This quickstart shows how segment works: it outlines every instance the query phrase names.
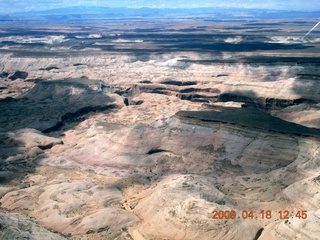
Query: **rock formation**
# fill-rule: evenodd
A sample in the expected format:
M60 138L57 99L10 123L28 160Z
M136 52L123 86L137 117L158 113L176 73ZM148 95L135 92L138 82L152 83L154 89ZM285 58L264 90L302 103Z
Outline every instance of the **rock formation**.
M196 47L182 42L188 39L182 31L191 29L181 25L176 30L181 38L181 46L171 38L164 44L146 34L136 37L138 33L126 26L121 34L129 34L120 37L85 31L70 27L68 36L29 37L30 41L40 41L45 47L36 50L18 36L2 40L0 70L0 239L136 239L270 239L319 239L320 200L319 185L320 178L319 103L319 55L310 51L319 48L315 43L272 43L278 36L268 36L269 28L265 29L266 38L253 34L246 37L233 32L225 35L218 34L206 51L194 43ZM218 53L212 46L223 48L225 43L229 49ZM159 33L162 41L171 34ZM299 53L291 57L293 49ZM209 23L207 32L214 26Z

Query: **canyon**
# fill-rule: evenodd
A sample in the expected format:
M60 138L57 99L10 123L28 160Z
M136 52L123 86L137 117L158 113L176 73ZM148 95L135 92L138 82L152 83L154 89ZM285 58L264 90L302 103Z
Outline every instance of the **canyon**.
M185 21L134 22L130 25L105 23L95 27L73 25L40 27L29 25L22 36L16 28L1 26L0 39L0 239L7 239L145 239L319 239L320 207L320 83L319 38L311 37L303 42L299 37L306 26L312 25L310 21L268 21L251 23L233 22L214 22L190 19ZM236 213L235 217L224 215L232 211Z

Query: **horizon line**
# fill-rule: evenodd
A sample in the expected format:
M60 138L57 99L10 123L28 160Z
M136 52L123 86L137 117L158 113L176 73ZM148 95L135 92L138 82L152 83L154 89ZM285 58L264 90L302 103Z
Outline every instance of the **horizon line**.
M8 14L6 15L12 14L16 14L42 12L52 11L61 9L84 8L91 8L112 9L134 9L132 10L141 9L170 9L174 10L175 9L179 10L188 9L224 9L245 10L262 10L267 11L298 12L320 12L320 10L305 9L301 10L291 9L282 9L270 8L248 7L238 7L232 6L228 7L224 6L208 6L200 7L202 6L178 7L171 7L165 6L167 7L155 6L157 7L149 6L136 6L138 7L132 6L111 7L105 6L92 6L88 5L86 6L74 5L76 6L71 6L61 7L51 8L40 10L19 11L15 12L1 11L0 9L0 14Z

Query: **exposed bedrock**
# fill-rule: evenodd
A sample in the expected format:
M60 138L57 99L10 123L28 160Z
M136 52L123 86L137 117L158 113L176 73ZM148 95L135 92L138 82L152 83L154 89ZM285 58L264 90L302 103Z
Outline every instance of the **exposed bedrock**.
M171 239L175 238L188 239L211 239L212 235L218 234L219 239L230 239L234 238L253 239L261 229L265 229L262 233L271 231L267 226L275 221L279 223L285 221L275 217L271 220L251 219L243 220L231 219L212 220L212 210L235 210L239 214L246 208L258 212L264 209L288 209L292 210L303 209L310 211L310 219L303 220L309 227L304 231L312 235L319 231L311 225L320 199L317 184L320 166L319 141L315 139L253 130L235 125L219 123L190 124L174 117L166 120L159 120L149 124L138 124L134 127L114 128L107 125L91 125L87 132L77 137L76 147L72 141L72 149L69 144L55 146L37 158L37 162L41 165L68 167L74 166L99 173L103 175L125 178L128 185L118 187L123 191L129 191L133 179L139 179L151 188L138 191L125 200L125 208L140 218L138 222L133 221L129 230L132 236L142 236L146 239ZM17 205L8 201L15 198L13 194L2 199L2 206L9 208ZM38 213L31 210L33 216L44 220ZM46 222L46 226L55 228L51 222ZM277 236L281 233L272 230L272 235ZM66 217L57 212L62 220ZM301 231L297 227L292 233ZM307 180L308 190L304 187ZM74 224L75 229L81 222Z
M44 151L51 148L57 144L63 144L61 139L46 136L42 132L46 133L61 128L66 124L71 124L75 122L83 121L87 115L97 112L103 112L118 108L123 106L123 99L116 94L112 94L111 90L103 83L98 81L92 81L88 82L82 79L69 79L69 80L45 82L46 81L38 81L34 87L18 98L8 98L0 100L0 122L1 126L0 133L0 181L6 181L14 178L18 178L34 171L35 167L33 160Z
M310 99L299 98L297 99L281 99L257 97L246 95L246 93L236 92L232 92L228 93L224 93L220 95L219 96L217 100L218 101L225 102L232 101L245 103L248 106L253 106L260 109L271 110L277 110L285 108L291 106L298 105L303 103L310 104L315 104L318 102L317 101Z
M125 88L118 88L117 93L122 96L126 97L127 101L128 101L127 105L136 105L136 103L131 101L131 99L138 95L142 93L146 93L159 94L170 96L175 96L183 100L188 100L194 102L209 102L216 101L219 95L220 90L215 88L204 88L200 86L198 87L184 87L176 86L168 84L152 84L140 83L132 86L129 86ZM179 83L183 85L185 82L175 81L175 83Z
M12 149L6 149L8 148L12 148L17 147L15 148L23 147L21 148L31 149L37 147L43 150L48 149L54 146L54 145L61 144L63 143L61 139L58 139L53 137L49 137L37 130L33 129L21 129L19 130L7 132L0 132L1 150L1 158L5 158L13 155Z
M320 116L319 112L320 108L320 104L314 104L310 105L305 103L303 104L296 105L289 107L276 111L272 111L272 114L282 119L304 125L309 127L320 128Z
M191 74L189 77L193 77L195 73L205 76L209 76L213 78L217 78L221 80L226 77L238 76L242 80L245 76L253 80L259 80L270 82L279 80L281 78L290 78L298 75L302 77L307 77L311 75L320 75L319 64L314 58L310 58L302 62L298 56L291 62L277 61L277 58L270 58L268 62L253 58L244 60L235 56L229 60L216 58L218 56L203 56L203 54L199 54L184 52L183 53L167 54L151 54L147 55L148 61L133 60L131 59L139 56L129 55L100 54L84 55L65 57L19 57L8 54L4 54L0 61L0 71L6 72L19 71L25 71L29 73L29 78L42 78L46 77L54 79L59 79L71 77L80 77L85 75L93 79L107 79L109 76L111 81L120 74L126 73L125 79L116 79L119 81L128 80L134 76L139 76L144 78L137 79L137 83L148 78L152 80L161 75L170 79L162 79L161 82L176 81L172 77L177 73L187 72ZM187 68L177 68L175 64L183 63L187 62ZM171 77L164 74L164 70L169 70L173 73ZM198 81L198 79L186 79L185 82L191 82ZM189 55L186 60L180 59L181 55ZM208 58L208 60L201 60L201 58ZM181 74L182 77L189 75ZM94 73L91 68L95 69Z
M106 83L120 88L119 92L136 94L133 85L137 85L140 92L155 93L177 96L182 99L201 102L214 102L221 94L225 94L221 100L225 102L227 97L246 101L265 109L277 109L305 102L319 102L320 90L320 82L316 80L320 74L319 69L319 63L312 58L301 61L299 56L288 62L274 59L267 61L256 58L244 60L236 57L230 61L221 59L201 61L202 56L191 55L185 60L179 59L180 53L162 56L154 55L148 56L149 61L131 61L132 56L105 55L93 56L72 56L68 58L56 58L44 57L35 59L31 57L22 58L5 55L0 61L1 71L5 72L20 71L27 71L29 79L58 79L86 77L90 79L100 79ZM182 62L188 61L188 67L183 69L174 67L170 62Z
M37 81L34 87L16 99L10 99L8 98L0 100L0 109L2 113L0 119L0 123L2 127L8 130L13 130L21 128L33 128L42 131L46 131L60 127L67 121L74 121L91 112L100 111L104 111L124 106L122 98L115 94L101 81L90 81L83 79L66 79L59 81Z
M63 140L56 138L47 136L41 132L34 129L21 129L19 130L6 132L1 129L0 134L0 183L8 181L14 178L20 178L31 172L33 172L35 167L34 160L37 156L44 153L44 150L49 149L58 144L63 144Z
M279 110L291 106L298 105L303 103L311 105L312 104L317 104L319 100L315 93L319 93L319 88L311 90L313 91L309 91L305 88L307 87L301 88L295 94L294 91L285 95L270 93L267 86L260 86L264 90L259 90L250 83L246 88L243 86L224 86L220 84L215 85L211 84L203 84L199 83L197 87L190 87L172 86L165 84L141 84L141 83L123 90L118 90L119 95L124 95L130 98L144 92L149 93L153 93L176 96L181 99L197 102L205 102L209 103L220 102L226 102L231 101L244 103L248 106L252 106L260 109L269 110ZM317 87L317 84L309 83L306 80L305 84L309 84L309 88ZM270 84L277 91L277 84ZM294 84L292 88L297 88ZM207 86L212 85L212 88Z
M129 227L138 221L138 218L132 213L123 209L120 202L123 196L117 187L97 184L93 181L75 180L71 182L66 181L68 178L62 174L53 181L47 181L46 177L42 176L42 181L47 183L45 189L38 185L27 188L22 191L12 191L4 196L1 200L3 207L13 210L22 209L30 215L40 221L43 226L65 234L93 234L103 232L103 239L113 239L120 235L123 228ZM34 199L34 202L26 201L26 197Z
M299 154L299 138L289 135L255 131L234 125L226 125L222 123L216 123L209 127L185 124L176 118L165 120L160 120L150 124L139 124L132 128L124 128L108 132L101 131L95 137L93 128L89 130L86 137L90 139L89 143L86 139L78 141L77 148L70 149L66 146L54 147L50 150L56 157L60 155L84 165L105 166L134 170L145 174L151 169L154 174L161 175L171 173L190 173L214 176L226 174L230 171L241 174L253 171L257 173L268 171L286 166L295 161ZM48 156L41 156L40 162L49 162L54 159L46 160Z
M256 233L261 227L259 223L256 219L248 219L245 221L238 219L212 219L212 210L217 209L222 210L237 209L233 200L221 192L215 187L216 183L212 178L207 178L191 175L186 175L166 178L151 191L146 191L138 196L143 198L137 205L134 212L144 221L135 228L146 239L231 239L235 238L244 239L253 239Z
M309 234L317 234L318 229L313 227L312 222L316 217L319 195L316 190L320 164L319 151L320 147L318 139L305 138L289 134L283 134L218 122L188 121L174 117L158 120L149 124L141 123L130 126L107 122L108 113L104 120L91 118L83 119L75 129L69 128L64 131L63 142L59 139L48 137L36 130L11 130L3 129L2 142L6 144L13 144L11 149L6 145L8 152L3 170L7 172L12 170L15 163L21 164L21 158L30 162L34 161L42 167L53 166L56 170L30 175L23 180L27 182L23 189L1 189L1 207L12 211L21 212L36 219L44 227L74 237L88 234L99 239L131 239L128 235L141 236L146 239L170 239L174 238L189 239L211 239L213 234L221 239L243 238L253 239L262 229L261 238L267 232L277 237L280 233L269 228L270 222L257 219L231 219L212 220L212 210L235 210L239 214L250 205L250 210L258 211L264 209L304 208L311 212L310 219L304 220L308 227L305 231ZM98 83L84 84L83 79L79 82L73 80L46 82L41 82L21 98L8 101L7 105L24 102L38 104L42 103L44 108L50 110L54 109L60 121L73 122L69 119L83 116L81 111L92 106L74 106L78 99L101 103L112 96L106 86L101 87ZM144 108L144 102L140 105L128 106L128 112L134 108ZM114 99L119 99L119 106L123 106L123 99L116 94ZM308 193L304 188L304 178L308 178ZM301 197L305 198L304 205L298 206ZM68 170L88 170L81 172L68 172ZM16 155L10 155L8 151L17 151ZM292 233L301 231L297 227ZM58 176L55 171L63 171ZM151 97L145 93L140 96ZM75 110L71 112L67 106ZM278 224L282 220L276 219Z
M254 108L240 108L242 102L269 111L275 115L288 120L319 127L319 106L320 86L318 65L311 62L295 62L276 64L231 61L202 63L195 61L185 63L174 55L161 57L151 56L145 61L139 58L114 54L89 56L78 56L56 57L22 58L5 55L0 60L1 83L0 90L3 98L0 102L0 199L1 211L8 212L0 217L0 234L19 234L27 237L42 236L30 230L34 223L21 218L17 219L19 226L15 230L16 218L10 214L17 213L28 217L48 230L58 232L70 239L226 239L296 239L314 239L319 235L319 214L320 196L319 191L320 153L319 128L305 132L306 128L277 121L265 112L259 116ZM272 219L253 218L243 219L212 219L214 209L220 211L235 210L239 217L244 210L253 211L258 215L263 210L273 210ZM295 212L307 209L307 219L279 219L279 210ZM233 110L225 116L221 116L226 107L218 108L217 104L233 104L245 112ZM11 81L8 77L18 70L28 72L28 78ZM191 110L197 113L205 106L210 109L214 118L208 117L209 112L201 112L200 117L190 114ZM174 114L183 110L188 111L189 115ZM45 82L38 79L52 79ZM37 228L41 232L46 230Z
M33 222L28 218L6 213L0 213L0 238L4 240L15 240L24 239L37 240L50 239L61 240L65 240L68 238L63 237L58 234L53 233Z

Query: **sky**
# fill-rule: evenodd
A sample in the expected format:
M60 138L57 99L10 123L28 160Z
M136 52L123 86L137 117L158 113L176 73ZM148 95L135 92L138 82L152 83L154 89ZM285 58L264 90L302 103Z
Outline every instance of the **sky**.
M126 0L0 0L0 13L9 13L44 10L74 6L91 6L114 7L122 7L139 8L143 7L162 8L180 8L184 7L188 8L203 7L222 7L257 8L283 10L293 10L320 11L320 0L199 0Z

